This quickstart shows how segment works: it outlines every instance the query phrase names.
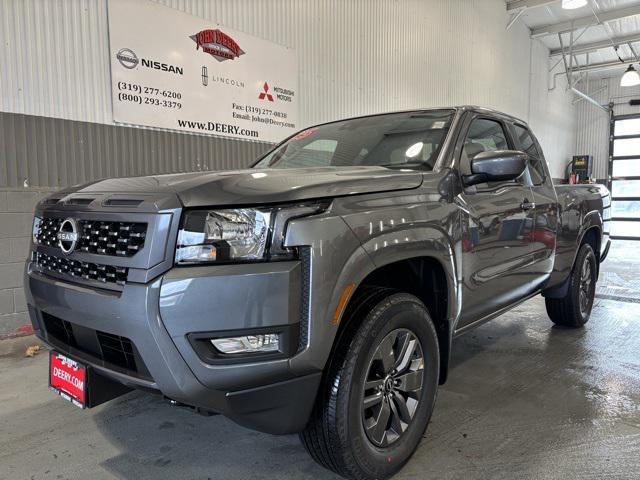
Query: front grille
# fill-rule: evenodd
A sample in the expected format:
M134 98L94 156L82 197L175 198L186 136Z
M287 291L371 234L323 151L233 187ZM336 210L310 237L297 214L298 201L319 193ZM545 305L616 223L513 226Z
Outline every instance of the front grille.
M122 222L100 221L81 220L77 222L80 228L76 249L83 252L104 255L129 257L135 255L144 245L147 228L147 223L131 222ZM58 245L57 235L64 218L43 218L40 222L35 237L39 245L54 246Z
M47 314L43 314L43 318L46 330L49 335L64 343L66 345L73 347L77 347L77 343L70 323Z
M152 380L150 375L133 342L128 338L84 327L43 312L42 314L43 326L49 340L55 347L89 361L99 360L106 367L114 367L124 373L144 379Z
M132 343L128 338L99 331L95 331L102 351L104 361L121 366L129 370L137 371L136 363Z
M103 283L110 283L120 285L124 285L126 281L129 268L104 265L69 259L64 257L58 257L38 252L35 255L35 262L38 268L45 273L51 272L66 276L75 279L93 280Z

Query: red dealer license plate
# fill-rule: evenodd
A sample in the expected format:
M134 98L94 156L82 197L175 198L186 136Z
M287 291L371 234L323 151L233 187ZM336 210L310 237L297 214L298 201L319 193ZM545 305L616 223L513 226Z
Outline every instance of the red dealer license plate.
M85 408L86 403L87 383L87 368L83 365L61 354L51 351L50 356L49 383L50 389L80 408Z

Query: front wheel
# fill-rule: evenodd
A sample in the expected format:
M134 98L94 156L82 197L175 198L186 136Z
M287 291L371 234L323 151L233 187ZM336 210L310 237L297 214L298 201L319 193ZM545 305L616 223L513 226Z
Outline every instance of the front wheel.
M427 309L421 301L412 295L379 289L360 298L351 310L353 318L344 318L350 323L335 351L309 423L300 437L305 448L318 463L347 478L354 479L379 479L388 478L402 468L416 449L426 428L435 403L439 370L439 355L437 335Z
M566 295L561 298L546 298L545 302L548 315L553 322L559 325L576 328L582 326L589 320L594 300L597 277L597 260L592 247L588 244L583 244L579 249L569 280L569 284Z

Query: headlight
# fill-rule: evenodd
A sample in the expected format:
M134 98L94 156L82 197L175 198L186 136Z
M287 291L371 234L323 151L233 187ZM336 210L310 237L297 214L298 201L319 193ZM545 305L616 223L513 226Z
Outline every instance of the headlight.
M295 257L295 251L283 247L284 236L288 220L322 211L327 204L316 203L289 207L220 209L214 210L189 210L184 213L181 228L178 235L175 259L176 263L219 263L261 261L272 258L285 259Z

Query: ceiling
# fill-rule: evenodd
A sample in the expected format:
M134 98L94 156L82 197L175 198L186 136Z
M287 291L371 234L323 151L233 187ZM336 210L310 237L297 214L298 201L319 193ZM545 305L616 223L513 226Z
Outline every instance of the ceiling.
M507 9L513 20L517 14L516 22L522 22L531 29L532 37L538 38L551 50L552 62L562 61L560 40L557 32L561 31L565 52L569 50L572 30L574 41L573 48L575 52L574 63L580 66L618 62L618 54L623 61L639 63L640 57L640 0L589 0L586 6L572 10L562 9L560 0L508 0ZM626 67L621 64L605 68L601 68L589 71L589 77L596 77L622 75ZM601 42L589 49L588 53L580 50L596 42ZM612 45L620 43L617 55Z

